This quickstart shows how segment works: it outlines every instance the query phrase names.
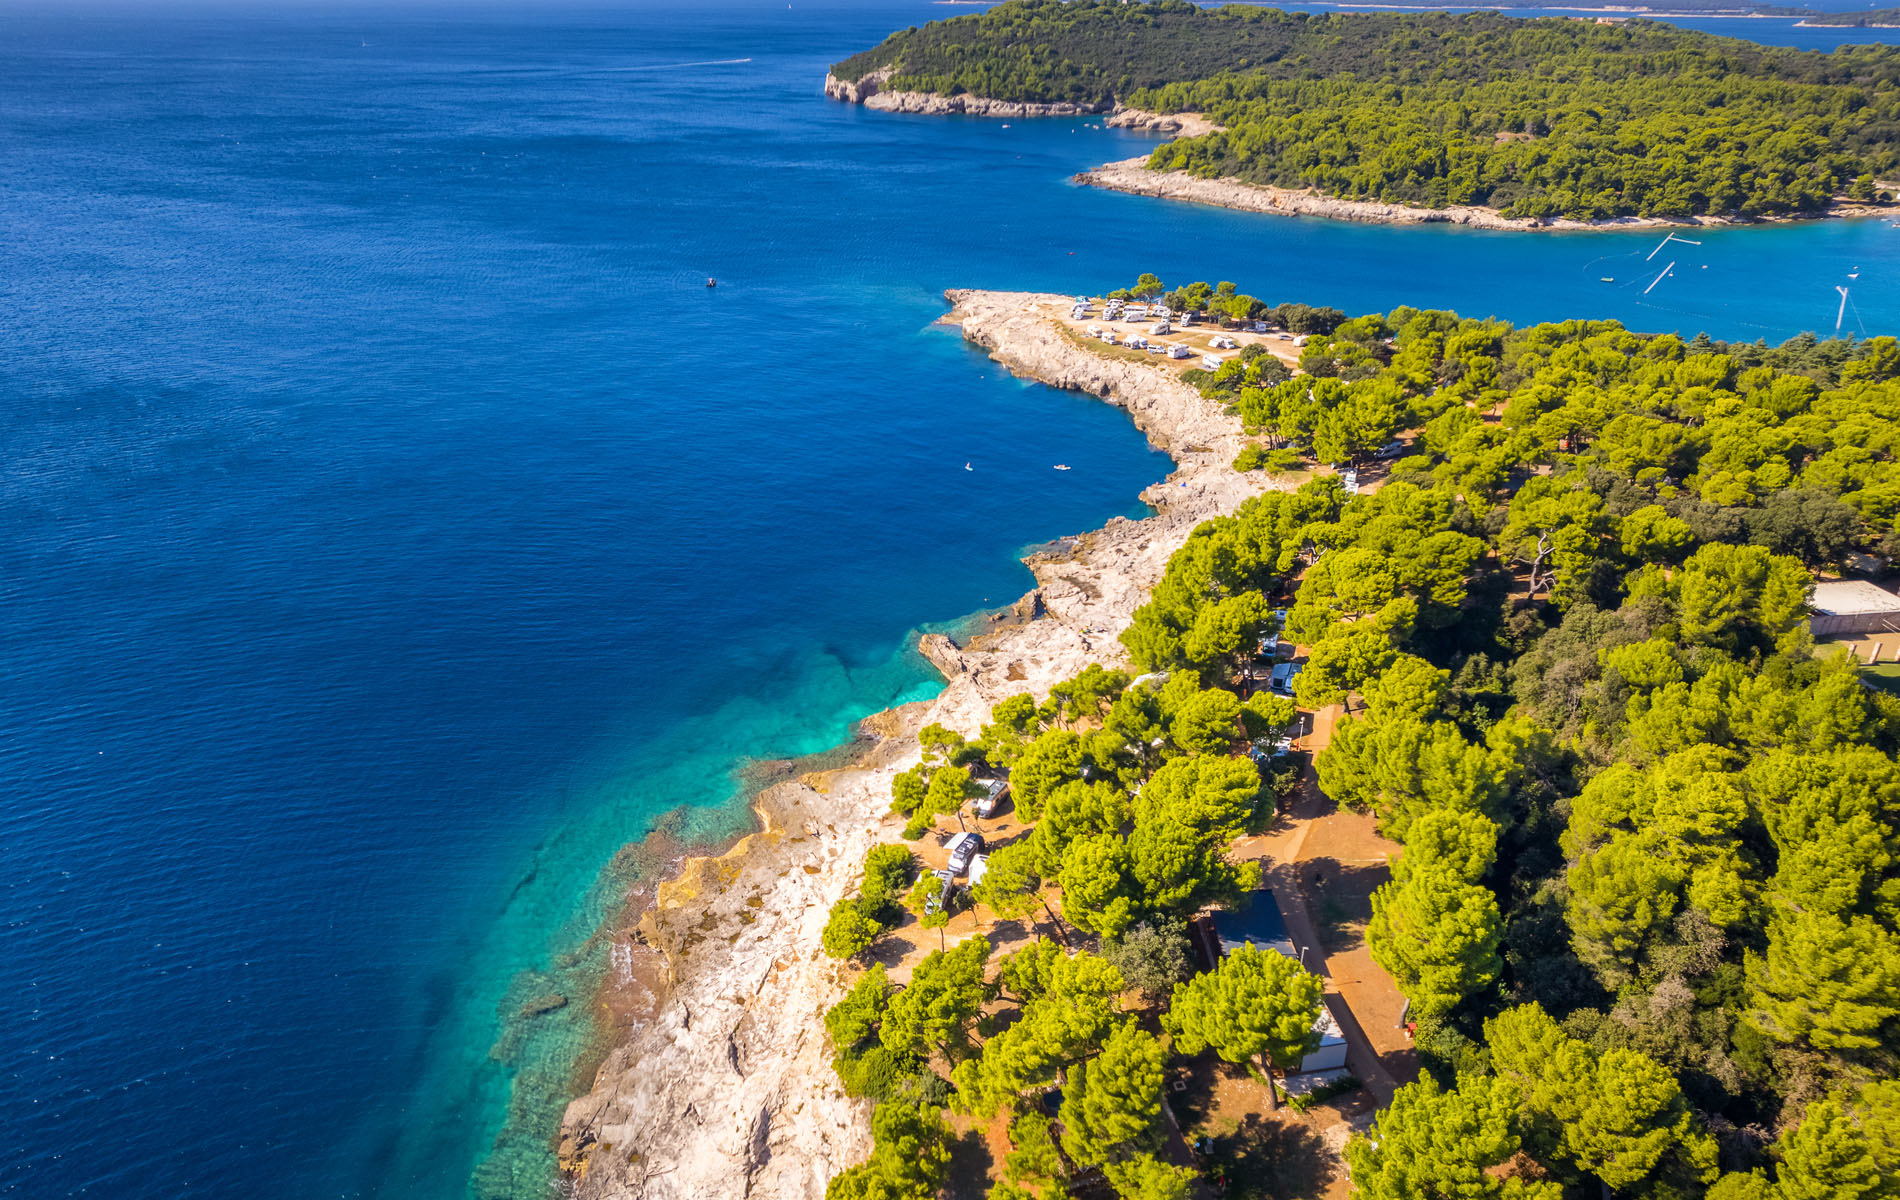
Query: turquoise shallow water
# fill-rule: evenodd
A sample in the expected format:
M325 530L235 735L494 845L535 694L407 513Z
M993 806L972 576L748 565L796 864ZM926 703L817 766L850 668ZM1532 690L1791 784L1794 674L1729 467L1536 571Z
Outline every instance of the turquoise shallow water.
M742 763L824 750L859 716L937 686L908 648L915 628L1013 600L1028 583L1019 548L1125 513L1168 465L1109 407L1010 380L934 322L945 285L1095 289L1152 269L1171 279L1230 278L1256 294L1366 310L1409 301L1513 319L1616 315L1641 328L1777 339L1834 323L1837 285L1858 269L1847 328L1900 327L1899 231L1877 221L1710 232L1645 299L1650 234L1541 237L1334 225L1198 209L1070 187L1071 172L1151 144L1086 122L895 118L826 102L816 93L826 63L944 9L925 3L719 3L575 9L10 10L0 30L0 464L0 1005L0 1195L462 1197L476 1171L489 1194L538 1196L581 1014L507 1021L525 996L583 988L600 963L586 941L630 881L614 855L662 818L680 836L714 838L739 829Z

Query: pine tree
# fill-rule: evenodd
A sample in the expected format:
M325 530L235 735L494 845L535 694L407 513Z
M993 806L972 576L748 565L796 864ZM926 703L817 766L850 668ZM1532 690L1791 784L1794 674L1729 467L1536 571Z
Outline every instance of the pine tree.
M1243 1063L1262 1055L1271 1065L1292 1068L1318 1045L1319 1035L1313 1028L1322 1007L1324 982L1289 958L1248 944L1226 956L1214 971L1175 986L1171 1008L1164 1019L1180 1050L1192 1055L1210 1047L1227 1062Z
M843 999L826 1012L824 1021L834 1049L842 1053L848 1053L873 1036L884 1016L890 986L885 968L880 962L860 977Z
M1134 922L1139 913L1138 886L1130 875L1128 846L1119 835L1097 834L1076 839L1066 849L1057 881L1062 890L1063 912L1073 924L1106 937L1117 937Z
M1491 1172L1518 1152L1518 1090L1506 1080L1469 1078L1455 1091L1445 1092L1427 1075L1398 1089L1391 1104L1377 1116L1371 1135L1353 1137L1345 1149L1356 1200L1561 1200L1561 1188L1553 1183L1530 1183L1515 1177L1506 1179Z
M865 913L863 901L855 898L843 898L834 905L821 936L821 945L824 952L833 958L849 960L863 953L884 931L883 925Z
M1880 1044L1879 1029L1900 1013L1900 940L1872 919L1860 916L1846 918L1822 911L1781 910L1770 924L1767 950L1762 956L1749 955L1746 966L1751 1000L1750 1020L1765 1033L1784 1042L1797 1042L1832 1051L1872 1049Z
M1490 987L1502 967L1498 950L1503 927L1495 896L1489 889L1467 882L1453 864L1430 862L1404 872L1404 878L1382 886L1373 896L1373 915L1365 936L1374 960L1390 974L1420 1019L1438 1019L1452 1011L1465 997Z
M874 1146L870 1160L835 1175L826 1188L826 1200L932 1200L944 1180L949 1165L951 1132L936 1109L888 1101L877 1106L872 1115Z
M1533 1149L1540 1154L1555 1154L1618 1189L1628 1188L1662 1169L1670 1177L1704 1184L1716 1176L1714 1139L1696 1125L1672 1072L1646 1055L1622 1047L1600 1053L1588 1043L1567 1036L1539 1005L1527 1004L1505 1012L1485 1024L1493 1066L1516 1090L1531 1121Z
M1028 1183L1048 1187L1066 1178L1067 1168L1058 1149L1051 1119L1037 1111L1032 1110L1018 1113L1010 1122L1008 1132L1012 1148L1005 1160L1005 1175L1013 1183Z
M1675 913L1686 879L1683 867L1660 847L1653 836L1636 835L1620 837L1578 860L1568 872L1569 896L1565 913L1573 934L1573 949L1609 984L1624 981L1646 943Z
M879 1037L885 1048L897 1054L923 1055L933 1048L941 1049L947 1058L954 1058L953 1043L961 1040L964 1029L978 1016L989 994L985 982L985 970L991 950L990 941L980 936L968 939L951 950L930 953L914 968L910 984L889 1000Z
M1780 1163L1777 1175L1782 1200L1868 1200L1900 1194L1900 1181L1884 1175L1870 1136L1836 1098L1830 1096L1810 1105L1801 1122L1784 1133L1775 1147Z
M1104 1165L1104 1172L1120 1200L1187 1200L1191 1196L1196 1174L1190 1169L1164 1163L1151 1154L1144 1153L1129 1158L1112 1161Z
M1070 1074L1060 1115L1064 1127L1063 1147L1077 1163L1100 1165L1157 1141L1163 1077L1163 1054L1159 1041L1128 1020L1106 1039L1098 1056L1076 1066Z

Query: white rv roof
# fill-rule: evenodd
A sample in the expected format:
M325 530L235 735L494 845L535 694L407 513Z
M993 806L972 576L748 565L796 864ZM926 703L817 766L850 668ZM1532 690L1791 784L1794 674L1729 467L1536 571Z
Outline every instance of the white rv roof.
M1900 612L1900 597L1867 581L1861 580L1819 582L1815 585L1812 606L1818 614L1839 615L1892 612Z

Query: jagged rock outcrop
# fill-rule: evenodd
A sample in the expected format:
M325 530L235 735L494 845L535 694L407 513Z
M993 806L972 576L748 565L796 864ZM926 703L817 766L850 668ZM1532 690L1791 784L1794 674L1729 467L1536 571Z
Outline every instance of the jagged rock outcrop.
M935 115L957 114L995 117L1068 116L1108 112L1110 104L1042 103L995 100L966 94L947 96L930 93L884 90L893 72L888 68L883 68L854 81L840 79L828 73L824 85L824 93L832 98L882 111Z
M1175 457L1177 471L1143 493L1158 513L1140 521L1121 518L1028 560L1038 584L1002 626L959 647L943 636L925 637L923 649L947 677L939 697L875 716L864 723L871 745L856 765L774 785L755 802L763 828L720 857L689 860L676 880L661 884L640 933L666 959L669 993L653 1018L606 1058L590 1091L568 1106L559 1153L579 1200L820 1200L829 1177L870 1152L869 1104L843 1096L831 1067L821 1014L842 994L848 974L818 949L829 906L853 887L866 849L897 837L900 821L889 814L890 778L917 760L916 729L934 720L973 736L996 701L1025 689L1039 695L1092 662L1127 665L1117 637L1199 520L1231 509L1262 486L1257 473L1242 475L1229 466L1242 441L1238 421L1160 366L1105 357L1065 337L1047 314L1068 309L1064 297L955 290L949 319L1014 373L1088 392L1126 409L1150 439Z
M1112 127L1128 128L1158 133L1174 137L1197 137L1224 130L1223 126L1218 125L1201 114L1189 112L1173 113L1158 113L1129 108L1119 108L1105 123Z

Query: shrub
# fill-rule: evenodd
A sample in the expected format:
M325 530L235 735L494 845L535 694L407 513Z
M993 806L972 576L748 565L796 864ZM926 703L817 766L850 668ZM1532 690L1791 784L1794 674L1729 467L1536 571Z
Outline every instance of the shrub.
M899 844L887 843L872 847L867 853L864 864L864 881L860 892L867 903L880 905L894 898L908 886L913 873L915 860L911 850Z

